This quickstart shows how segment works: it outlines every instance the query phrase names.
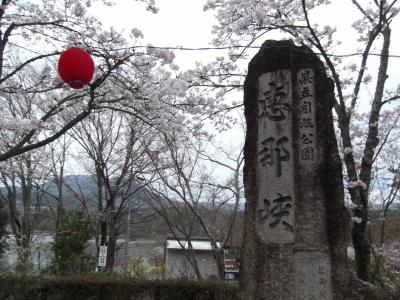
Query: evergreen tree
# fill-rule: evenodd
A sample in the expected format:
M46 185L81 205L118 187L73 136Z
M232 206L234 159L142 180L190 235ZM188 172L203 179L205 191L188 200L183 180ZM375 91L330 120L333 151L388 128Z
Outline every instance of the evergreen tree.
M70 213L67 213L56 232L54 241L52 246L54 254L54 260L53 264L55 273L62 275L67 275L78 274L82 269L82 259L89 240L93 235L93 229L87 216L83 211L74 211Z

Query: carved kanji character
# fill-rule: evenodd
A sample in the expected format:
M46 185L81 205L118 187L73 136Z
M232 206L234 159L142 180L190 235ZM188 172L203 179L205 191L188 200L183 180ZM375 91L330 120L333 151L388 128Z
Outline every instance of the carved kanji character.
M307 97L311 97L314 95L312 95L310 90L308 86L305 86L301 88L300 95L299 94L300 99L302 99Z
M314 126L312 118L306 117L308 118L302 118L300 122L300 128L313 128Z
M314 160L314 148L310 147L307 147L301 150L301 159L304 160Z
M289 141L288 137L283 137L277 140L276 141L274 137L270 137L262 141L262 149L257 153L260 157L260 162L262 166L266 166L266 164L271 165L275 165L276 174L277 178L281 176L281 162L290 160L290 154L288 150L283 145Z
M312 106L310 101L303 101L300 107L301 107L302 114L303 113L311 113L312 111Z
M302 134L301 137L302 144L305 145L312 144L313 142L312 137L313 139L313 135L312 133L308 133L306 134Z
M309 70L307 70L300 73L300 79L298 80L298 84L301 85L308 84L312 84L313 82L313 77L311 75Z
M270 89L262 94L266 97L259 100L260 108L260 112L259 116L261 117L265 116L269 119L273 121L283 121L286 117L286 113L291 111L291 108L287 98L287 94L284 89L284 85L278 85L274 82L269 82Z
M263 199L263 208L259 210L259 216L262 221L268 221L270 228L276 228L280 223L285 228L283 229L293 232L293 226L288 222L286 217L290 215L292 207L293 207L292 200L291 196L283 196L279 193L277 193L278 197L271 202L267 199Z

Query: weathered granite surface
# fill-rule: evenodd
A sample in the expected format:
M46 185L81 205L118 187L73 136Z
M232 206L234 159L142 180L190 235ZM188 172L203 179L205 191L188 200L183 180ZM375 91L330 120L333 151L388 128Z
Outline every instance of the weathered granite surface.
M296 46L290 41L266 41L250 63L244 87L244 101L247 130L245 148L244 182L246 200L244 238L241 261L241 298L246 300L257 299L302 299L307 300L344 299L349 280L349 273L346 268L346 249L348 242L348 217L344 202L341 164L334 133L332 114L333 84L326 75L323 64L309 48Z

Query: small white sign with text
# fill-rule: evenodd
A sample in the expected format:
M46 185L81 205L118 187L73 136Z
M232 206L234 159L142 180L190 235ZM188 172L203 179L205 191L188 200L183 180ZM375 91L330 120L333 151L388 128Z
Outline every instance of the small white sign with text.
M104 267L106 266L107 254L107 246L100 246L99 252L99 256L98 265L100 267Z

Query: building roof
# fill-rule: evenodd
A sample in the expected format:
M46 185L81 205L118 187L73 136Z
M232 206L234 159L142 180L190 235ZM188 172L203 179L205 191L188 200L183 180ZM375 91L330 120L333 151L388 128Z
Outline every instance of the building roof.
M213 250L212 245L210 240L206 240L202 239L203 240L198 240L192 239L191 242L194 251L195 250L206 250L211 251ZM169 249L175 249L182 250L182 246L186 249L188 249L188 241L186 240L180 239L179 242L175 239L168 239L166 242L166 248ZM220 243L216 242L218 247L220 247Z

